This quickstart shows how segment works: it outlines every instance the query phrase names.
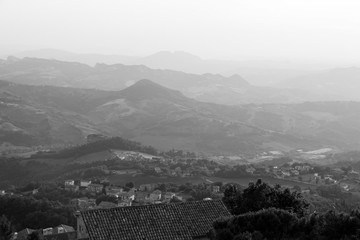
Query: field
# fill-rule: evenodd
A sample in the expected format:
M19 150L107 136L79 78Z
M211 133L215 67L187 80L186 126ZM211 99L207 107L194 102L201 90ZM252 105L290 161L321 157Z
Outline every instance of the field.
M109 177L109 181L113 184L118 185L123 185L128 182L134 182L135 186L137 187L142 184L155 183L167 183L184 184L189 182L192 183L201 183L205 182L205 179L199 176L197 177L159 177L151 176L140 174L135 176L128 174L124 174L122 175L113 175Z
M143 175L138 175L134 176L127 174L122 175L112 175L109 179L112 184L123 185L128 182L134 182L137 187L142 184L153 183L171 183L180 184L191 183L196 184L205 182L207 183L216 182L220 181L224 183L237 183L241 185L246 186L251 182L255 182L259 177L265 182L273 185L275 184L279 184L282 186L287 186L291 187L297 185L303 188L308 188L314 186L311 184L300 182L283 179L277 179L269 177L263 176L262 177L256 176L242 176L238 178L229 178L207 177L203 177L199 176L193 177L159 177Z
M282 186L292 187L296 185L301 187L302 188L306 188L313 187L314 185L307 183L289 180L287 179L278 179L266 176L242 176L238 178L228 178L210 177L206 178L213 182L217 182L220 181L224 183L237 183L241 185L246 186L251 182L255 182L260 178L264 182L268 183L272 185L279 184Z

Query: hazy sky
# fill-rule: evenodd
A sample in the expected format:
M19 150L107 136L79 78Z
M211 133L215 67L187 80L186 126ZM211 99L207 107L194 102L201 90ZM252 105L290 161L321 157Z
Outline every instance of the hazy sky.
M146 55L162 50L183 50L207 58L234 58L243 59L248 57L270 59L305 59L323 61L331 61L360 62L360 0L354 0L211 0L19 0L0 0L0 46L22 46L60 49L79 52L105 53L135 55Z

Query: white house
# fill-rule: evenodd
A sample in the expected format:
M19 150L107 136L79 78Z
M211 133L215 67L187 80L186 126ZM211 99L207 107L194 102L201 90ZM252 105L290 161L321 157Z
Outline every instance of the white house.
M43 229L43 234L44 236L48 235L52 235L53 233L53 228L47 228Z
M110 187L106 187L106 195L114 196L118 197L120 194L121 193L123 192L123 188L118 187L114 187L108 186Z
M135 193L132 191L128 191L130 192L125 192L119 193L118 198L119 200L124 201L134 201L135 197Z
M74 180L65 180L64 183L65 186L73 186L75 182Z
M91 183L90 179L89 181L85 180L81 180L80 183L80 187L83 188L88 188L88 187Z
M92 184L94 183L88 185L88 190L95 193L100 193L102 191L103 187L103 185L99 184Z
M154 168L155 172L159 174L159 173L163 173L162 172L161 168L157 167Z
M212 187L212 192L215 193L221 192L220 191L220 186L214 185Z

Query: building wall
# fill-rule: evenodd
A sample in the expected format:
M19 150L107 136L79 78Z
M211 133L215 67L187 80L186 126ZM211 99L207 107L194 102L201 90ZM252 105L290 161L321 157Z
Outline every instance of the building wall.
M77 222L77 239L88 239L89 237L85 224L82 217L81 218L79 211L77 214L76 212Z

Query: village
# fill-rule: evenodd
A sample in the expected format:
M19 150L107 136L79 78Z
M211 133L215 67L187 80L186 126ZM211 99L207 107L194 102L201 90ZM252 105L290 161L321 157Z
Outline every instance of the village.
M164 188L164 184L142 184L136 188L132 182L126 183L124 187L107 185L107 183L98 181L95 183L90 180L65 180L63 184L63 188L61 187L56 190L63 194L67 192L69 196L74 195L83 197L72 198L69 202L69 205L73 210L75 218L79 218L81 212L90 210L113 209L120 207L156 205L161 205L173 203L189 203L194 202L195 205L202 202L198 200L209 201L216 200L220 201L223 196L222 187L215 184L205 184L201 185L206 192L208 197L202 199L203 195L199 195L197 199L193 199L190 192L184 194L180 192L176 193L168 191L161 191L160 189ZM27 240L29 235L35 232L41 234L45 240L64 239L73 240L81 238L81 226L76 229L68 225L63 224L53 227L50 226L43 229L36 229L26 228L18 232L15 232L11 239L14 240ZM43 187L48 188L41 185L38 189L34 189L26 192L16 193L1 191L0 194L2 196L21 197L26 196L35 198L44 193ZM189 185L189 190L194 187Z
M105 160L76 163L88 167L75 178L70 178L62 180L56 184L47 186L47 191L56 191L68 197L69 201L64 203L72 208L74 212L101 209L111 209L121 207L157 205L205 200L219 200L223 198L226 184L244 176L255 178L262 178L266 177L286 181L285 187L289 187L304 194L318 194L315 189L320 186L338 186L342 192L359 193L360 173L349 167L327 167L315 165L309 163L289 161L283 157L279 157L269 164L262 162L255 163L225 164L221 161L202 159L196 159L184 157L161 157L130 151L111 151L113 157ZM62 224L58 226L50 226L40 231L45 239L57 239L61 236L67 236L62 239L76 239L77 233L73 227ZM0 190L0 196L47 196L43 189L44 185L39 184L22 191ZM136 184L130 180L138 176L149 176L160 178L163 182ZM203 182L195 184L170 183L175 179L189 179L193 177L199 177ZM14 234L13 239L22 240L31 233L39 230L27 228ZM122 179L121 184L112 182L108 179L118 179ZM85 174L89 171L93 174Z
M66 180L64 186L67 191L84 191L95 197L93 198L89 198L87 197L72 199L70 204L77 210L82 210L98 208L107 208L144 205L188 201L191 195L180 192L177 193L168 191L161 191L160 189L163 184L142 184L137 188L134 187L133 183L126 184L127 187L111 186L106 186L96 183L91 183L91 181L85 181L83 180L79 181L75 184L75 180ZM220 199L224 196L219 185L209 184L204 186L209 192L212 198Z

